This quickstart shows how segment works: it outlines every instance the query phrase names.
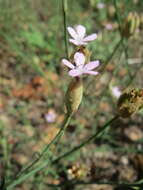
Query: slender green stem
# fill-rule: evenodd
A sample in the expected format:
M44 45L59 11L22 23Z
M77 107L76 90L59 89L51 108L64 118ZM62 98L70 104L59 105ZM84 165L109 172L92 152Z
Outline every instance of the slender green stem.
M121 35L121 29L122 31L121 27L121 23L122 23L118 10L117 0L114 0L114 6L116 10L116 15L119 26L119 29Z
M128 74L131 80L132 76L132 73L131 75L130 69L128 65L128 39L125 39L122 35L122 23L118 9L117 2L117 0L114 0L114 4L116 11L116 15L119 27L119 30L122 41L122 46L124 50L125 58L125 66L128 72Z
M42 152L35 160L20 171L15 177L15 178L19 178L22 175L27 172L29 172L29 171L37 162L41 160L41 159L48 151L51 145L55 143L60 140L61 137L64 133L64 131L68 125L72 116L72 114L68 115L66 115L63 125L58 133L55 137L45 148ZM69 57L68 47L67 30L67 0L62 0L62 5L63 15L64 31L65 44L66 52L67 57ZM28 177L28 174L27 175Z
M51 145L61 136L64 130L64 128L61 128L61 129L55 138L48 144L40 155L31 163L27 166L22 169L20 173L17 173L19 174L15 177L21 176L20 175L23 173L28 171L33 165L39 161L48 150ZM67 31L67 0L62 0L62 5L63 15L64 29L64 33L65 43L66 53L67 57L69 57L68 48ZM67 118L70 119L70 117ZM63 121L66 122L66 121L67 120Z
M130 85L140 70L143 66L143 61L141 64L132 76L133 77L129 80L125 89Z
M61 187L67 185L65 184L72 185L90 185L95 184L102 185L104 184L117 186L132 187L132 186L137 187L141 187L139 186L143 185L143 178L142 180L131 183L126 182L122 181L118 182L110 181L88 181L78 180L79 181L72 180L68 180L63 182L65 183L56 184L58 185L52 184L45 184L51 187Z
M49 158L48 161L44 162L44 165L42 165L39 167L31 171L29 171L35 164L39 162L42 157L46 154L51 146L52 145L59 141L62 136L63 135L65 130L69 124L70 121L73 114L73 113L70 114L66 114L66 116L62 124L62 126L60 130L51 142L47 145L38 158L37 158L30 164L21 170L15 177L15 182L11 184L8 186L10 189L16 185L20 183L24 180L28 178L30 176L34 174L42 169L46 166L49 161ZM26 173L25 175L23 174Z
M68 44L67 29L67 0L62 0L62 5L63 17L64 31L64 35L65 45L66 55L68 59L69 57Z
M94 140L102 134L105 130L107 128L111 125L110 124L114 123L112 122L114 121L118 118L120 117L117 115L115 117L110 120L98 131L87 139L80 144L69 151L68 151L52 161L52 164L54 164L61 160L62 159L72 154L83 147L88 144L92 141Z
M45 148L41 154L41 157L46 153L50 146L60 140L61 136L63 135L65 130L69 124L70 121L73 114L66 114L65 118L62 124L62 126L60 130L54 138Z
M98 71L101 73L103 73L112 59L116 52L119 48L122 43L123 39L120 39L116 45L115 46L112 52L107 58L104 62L106 63L101 67L102 68ZM85 91L89 91L88 90L90 86L90 83L88 83ZM102 75L98 75L96 78L97 82L99 79Z
M122 43L123 39L121 38L115 46L112 52L109 56L105 62L106 64L105 63L101 69L102 74L103 73L108 65L112 59L116 52L119 48Z
M81 148L88 144L93 140L94 140L101 135L104 131L104 130L108 128L110 124L111 124L120 116L116 115L115 117L110 120L98 131L93 135L91 136L80 144L69 151L60 156L52 161L51 162L48 160L45 161L38 166L27 173L23 175L17 179L12 183L11 183L7 186L7 190L10 190L17 185L24 181L29 177L40 171L46 167L47 167L48 164L55 164L59 161L65 157L66 157L72 154ZM64 131L68 125L72 116L72 113L71 115L67 115L67 117L65 118L63 127L56 136L53 140L54 140L54 142L61 137Z
M28 178L36 173L46 167L49 162L49 160L45 162L43 163L45 164L43 164L38 167L37 167L30 172L25 174L25 175L22 176L15 180L13 180L13 182L9 184L6 188L6 190L12 190L15 186L20 184L20 183L24 181Z

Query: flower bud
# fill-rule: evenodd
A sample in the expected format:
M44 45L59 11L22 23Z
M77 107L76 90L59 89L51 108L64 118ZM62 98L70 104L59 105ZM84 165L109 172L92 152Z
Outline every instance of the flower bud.
M121 29L121 30L123 37L129 38L130 36L134 34L137 29L139 28L140 22L140 16L136 13L130 12L125 20L123 25Z
M65 98L65 101L68 114L69 114L73 113L77 111L82 99L83 93L83 86L82 79L80 78L75 77L77 78L73 78L69 85Z
M117 104L118 112L119 115L124 118L130 117L130 116L138 111L142 108L143 108L143 89L138 89L132 88L134 89L129 89L124 92L120 97Z

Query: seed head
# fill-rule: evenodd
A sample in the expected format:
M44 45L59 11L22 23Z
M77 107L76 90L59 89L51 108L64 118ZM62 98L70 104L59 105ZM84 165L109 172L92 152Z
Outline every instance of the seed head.
M124 118L130 117L130 116L138 111L142 108L143 108L143 89L139 89L133 88L134 89L129 89L124 92L120 97L117 104L118 112L119 115Z

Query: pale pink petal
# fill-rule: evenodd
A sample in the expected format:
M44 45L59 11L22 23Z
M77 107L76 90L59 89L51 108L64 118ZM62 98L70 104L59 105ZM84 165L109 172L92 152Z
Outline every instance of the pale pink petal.
M72 69L74 70L70 70L69 73L70 76L74 77L82 75L82 71L81 71L77 69Z
M76 67L74 65L67 60L66 59L62 59L62 63L71 69L74 69Z
M99 66L99 64L100 64L98 60L96 61L92 61L85 65L84 68L86 70L92 70Z
M113 29L113 25L110 23L109 23L105 25L105 28L108 30L112 30Z
M67 27L67 29L70 35L71 35L75 40L78 36L75 30L73 30L75 29L71 27Z
M111 89L113 94L115 97L119 98L121 94L121 90L119 89L120 88L116 86Z
M79 45L87 45L87 43L82 40L79 42L78 41Z
M75 52L74 59L75 62L77 67L78 66L83 65L85 62L85 57L83 53L77 52L76 54Z
M46 115L45 113L45 118L48 123L53 123L56 119L57 115L56 114L53 110L49 110L49 111Z
M84 37L86 32L86 28L85 27L81 25L77 25L75 28L79 37L82 38Z
M105 4L101 2L97 3L97 8L99 9L103 9L105 6Z
M84 70L83 72L84 74L97 75L99 73L95 71L90 71Z
M79 46L80 44L80 43L73 39L69 39L69 42L73 43L74 45Z
M69 43L70 42L77 46L86 45L87 45L87 43L82 41L83 40L79 40L69 39Z
M83 40L84 42L91 41L95 40L97 38L97 34L95 33L90 35L89 35L84 38Z

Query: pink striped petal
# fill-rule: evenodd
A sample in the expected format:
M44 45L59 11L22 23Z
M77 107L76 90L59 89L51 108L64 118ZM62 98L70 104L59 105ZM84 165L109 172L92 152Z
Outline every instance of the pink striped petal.
M77 32L78 36L78 37L83 38L84 37L86 32L86 28L85 27L81 25L77 25L75 28Z
M76 66L84 65L85 61L85 57L83 53L81 53L77 52L76 54L75 52L74 58L75 64L76 62Z
M97 75L98 73L99 72L93 71L83 71L84 74Z
M67 27L67 29L69 33L71 36L71 38L72 36L75 40L78 36L75 30L73 30L75 29L71 27Z
M69 73L70 76L74 77L82 75L82 71L81 71L77 69L72 69L74 70L70 70Z
M74 69L76 67L74 65L67 60L66 59L62 59L62 63L71 69Z
M97 38L97 34L94 33L94 34L89 35L84 38L83 40L84 42L91 41L95 40Z
M69 39L69 43L70 42L75 45L78 46L80 45L80 43L73 39Z
M84 68L86 70L92 70L99 66L99 64L100 64L98 60L96 61L92 61L85 65Z

